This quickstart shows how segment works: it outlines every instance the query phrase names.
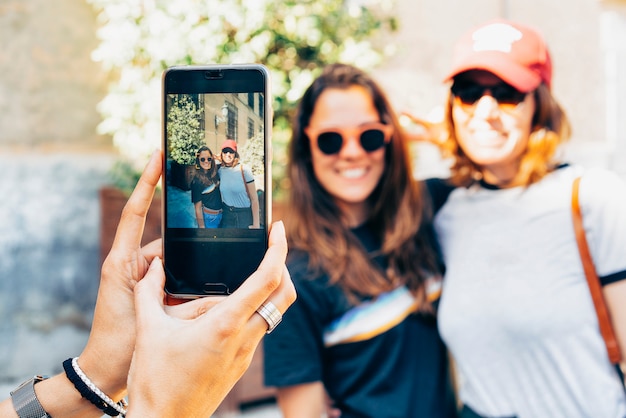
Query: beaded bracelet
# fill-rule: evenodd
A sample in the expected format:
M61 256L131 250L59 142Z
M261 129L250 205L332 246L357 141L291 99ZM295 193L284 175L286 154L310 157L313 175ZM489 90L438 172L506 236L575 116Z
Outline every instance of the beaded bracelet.
M87 377L79 366L76 358L68 358L63 363L63 367L68 378L74 385L82 397L86 399L106 414L113 417L120 415L125 418L127 404L123 398L118 404L105 394Z

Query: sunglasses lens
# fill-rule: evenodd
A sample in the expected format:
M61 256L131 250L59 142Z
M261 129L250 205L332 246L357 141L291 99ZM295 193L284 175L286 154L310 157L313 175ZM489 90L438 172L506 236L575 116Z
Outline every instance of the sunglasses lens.
M500 104L509 105L515 106L524 100L526 94L519 91L511 86L504 84L492 87L492 95Z
M472 105L482 97L485 89L481 86L473 84L469 84L461 85L455 84L452 88L452 92L463 104L468 105Z
M318 136L317 141L318 148L325 154L330 155L338 153L341 149L343 141L342 135L340 133L331 131L322 133Z
M452 93L463 105L472 106L488 92L497 101L499 105L507 108L514 108L525 99L526 93L521 92L507 84L500 84L493 86L483 86L478 84L468 83L455 83L451 89Z
M385 143L385 135L383 131L379 129L370 129L365 131L361 134L360 139L361 145L365 151L371 152L380 149Z

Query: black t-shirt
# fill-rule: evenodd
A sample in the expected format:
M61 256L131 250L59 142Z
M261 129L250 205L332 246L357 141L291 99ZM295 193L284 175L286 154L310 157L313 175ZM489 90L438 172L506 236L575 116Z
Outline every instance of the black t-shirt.
M285 315L282 322L276 330L264 339L265 385L280 387L322 381L328 393L342 413L342 418L366 417L387 418L443 418L456 417L454 399L450 385L447 354L438 333L434 317L414 313L406 314L396 324L380 318L391 314L396 304L395 296L377 299L378 304L364 298L358 306L352 305L338 286L328 284L328 277L307 278L308 257L304 252L290 250L287 264L298 293L298 298ZM353 231L369 252L380 247L366 226ZM355 336L350 334L356 328L365 326ZM402 293L402 288L390 293ZM386 323L381 329L380 323Z
M437 213L445 203L447 199L450 194L456 187L449 183L448 179L436 178L430 178L422 182L426 185L426 189L429 197L432 203L433 215Z
M214 210L220 210L222 207L221 193L219 187L219 180L209 186L204 184L197 178L193 178L191 185L191 199L194 204L201 200L204 207Z

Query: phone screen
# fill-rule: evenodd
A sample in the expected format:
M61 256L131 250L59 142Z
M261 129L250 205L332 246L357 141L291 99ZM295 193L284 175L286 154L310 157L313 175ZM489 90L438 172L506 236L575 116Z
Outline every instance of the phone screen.
M268 226L271 219L271 172L269 138L271 126L271 114L267 70L262 65L227 65L173 67L165 71L163 78L163 136L164 140L163 213L163 256L166 275L166 292L177 297L191 297L231 294L257 268L267 248Z

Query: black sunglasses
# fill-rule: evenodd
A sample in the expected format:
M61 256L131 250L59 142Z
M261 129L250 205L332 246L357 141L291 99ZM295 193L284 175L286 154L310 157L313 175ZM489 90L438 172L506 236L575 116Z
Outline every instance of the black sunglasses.
M228 153L235 154L235 151L233 149L229 148L224 148L222 151L222 153Z
M202 157L198 159L201 161L199 162L206 162L204 161L211 162L212 162L213 159L210 157L204 158L206 157Z
M342 148L346 135L358 136L361 147L367 152L373 152L379 149L389 142L393 129L391 126L380 123L373 123L350 128L339 127L317 130L311 127L305 128L305 132L310 139L316 142L318 147L323 154L330 155L337 154Z
M476 102L482 98L487 93L497 101L499 105L505 109L512 109L523 102L528 93L521 92L508 84L502 83L490 86L485 86L470 82L465 81L463 82L454 82L451 88L452 95L464 106L474 106Z

